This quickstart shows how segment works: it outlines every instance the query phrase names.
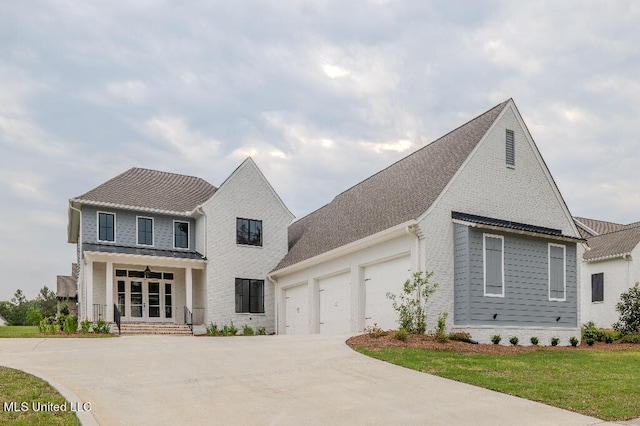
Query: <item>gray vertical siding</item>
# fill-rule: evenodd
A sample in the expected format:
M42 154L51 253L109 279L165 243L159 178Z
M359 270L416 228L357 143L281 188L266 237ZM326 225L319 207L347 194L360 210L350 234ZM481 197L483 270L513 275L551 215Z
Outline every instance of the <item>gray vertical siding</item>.
M154 244L151 248L167 250L173 250L173 220L189 222L189 250L195 250L195 220L190 218L176 217L140 212L115 209L101 208L90 206L82 206L82 232L83 242L90 243L98 243L97 236L97 212L115 213L116 217L116 228L115 245L131 247L150 247L137 245L137 216L154 218Z
M504 236L504 297L484 297L483 240L483 231L455 223L454 230L454 279L455 308L454 320L456 325L546 326L569 327L577 327L577 278L576 247L575 243L560 243L566 246L566 301L549 301L549 251L548 240L492 231L489 233Z
M466 324L468 320L469 311L469 286L464 284L469 282L469 242L468 227L460 224L454 224L454 255L455 259L454 266L454 324Z

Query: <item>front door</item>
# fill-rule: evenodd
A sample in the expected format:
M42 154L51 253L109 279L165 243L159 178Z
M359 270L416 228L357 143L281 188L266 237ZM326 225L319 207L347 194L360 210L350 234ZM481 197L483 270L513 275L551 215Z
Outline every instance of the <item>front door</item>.
M118 308L120 312L121 317L124 321L157 322L173 322L172 301L172 283L168 282L162 282L158 280L135 278L137 279L118 280L117 291Z

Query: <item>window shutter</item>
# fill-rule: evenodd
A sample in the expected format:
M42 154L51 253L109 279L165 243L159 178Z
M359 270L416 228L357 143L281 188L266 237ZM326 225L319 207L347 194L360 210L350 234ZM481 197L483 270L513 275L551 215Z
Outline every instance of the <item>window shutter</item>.
M564 299L564 251L562 247L550 246L550 298L555 299Z
M599 302L604 301L604 273L600 273L596 274L592 274L592 302Z

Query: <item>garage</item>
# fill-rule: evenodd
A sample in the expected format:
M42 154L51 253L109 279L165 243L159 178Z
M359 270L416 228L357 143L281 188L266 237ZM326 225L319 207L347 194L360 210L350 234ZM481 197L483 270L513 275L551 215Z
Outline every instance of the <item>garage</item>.
M392 306L392 302L387 296L390 292L398 295L402 292L404 283L411 275L411 264L409 255L378 263L365 267L364 271L365 283L365 326L373 326L375 323L379 327L385 330L398 328L397 320L398 316Z
M284 290L285 300L285 334L289 335L302 334L309 334L308 317L308 300L307 285L305 284L288 288Z
M318 280L319 298L319 332L322 334L338 334L350 332L351 316L351 292L350 277L349 273L344 273L334 276Z

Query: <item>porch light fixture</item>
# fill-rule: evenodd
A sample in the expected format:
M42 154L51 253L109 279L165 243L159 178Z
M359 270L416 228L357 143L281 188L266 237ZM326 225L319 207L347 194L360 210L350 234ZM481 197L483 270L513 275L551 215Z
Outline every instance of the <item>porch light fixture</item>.
M144 272L145 278L149 278L149 274L151 273L150 268L147 266Z
M496 319L498 314L496 312L493 316L494 321Z

